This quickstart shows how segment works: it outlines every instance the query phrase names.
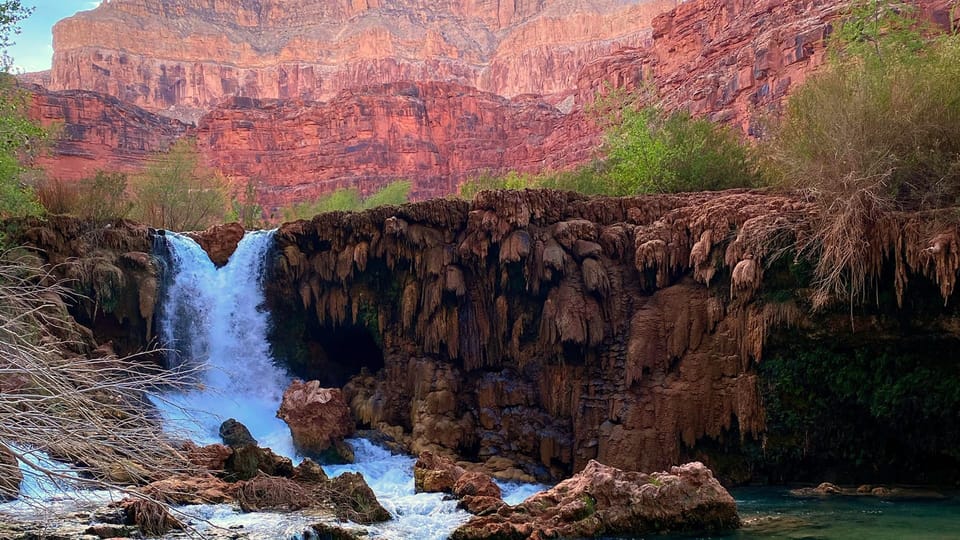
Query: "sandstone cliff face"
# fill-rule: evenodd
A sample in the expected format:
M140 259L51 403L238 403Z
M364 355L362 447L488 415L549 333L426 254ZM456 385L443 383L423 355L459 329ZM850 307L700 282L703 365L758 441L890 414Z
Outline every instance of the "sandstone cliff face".
M209 108L227 97L326 99L346 88L408 80L439 80L470 85L508 97L524 93L561 94L569 91L581 64L600 54L610 53L622 46L639 46L649 40L651 18L677 4L675 0L589 0L542 0L535 2L380 0L368 2L323 2L315 0L248 2L204 2L197 0L116 0L58 23L54 30L53 89L84 89L107 93L149 109L187 116Z
M564 114L536 98L507 99L467 87L445 83L400 83L343 92L330 102L264 101L237 98L204 116L196 131L201 149L212 165L229 177L262 179L259 198L267 209L314 197L339 187L360 186L365 193L396 179L414 179L413 196L421 198L451 194L462 179L487 171L514 169L537 171L547 162L558 163L571 158L550 142L564 123Z
M368 193L393 179L411 179L415 198L450 194L462 180L480 172L539 171L582 164L595 157L603 137L585 109L608 85L632 89L651 83L668 108L682 107L741 128L750 135L762 136L765 118L777 113L790 92L824 61L824 39L845 2L832 0L781 2L770 0L692 0L665 12L675 2L547 1L529 3L455 2L428 3L403 0L388 2L201 2L197 0L117 0L58 24L53 87L82 87L118 96L125 102L197 121L196 135L206 160L238 183L253 179L264 207L275 208L349 185ZM153 150L162 149L186 127L98 95L53 93L40 98L54 105L34 108L35 117L66 120L65 137L51 157L41 162L56 178L79 178L96 168L132 169ZM948 0L917 0L924 13L937 24L949 25ZM301 14L308 23L295 25ZM83 96L85 107L73 106Z
M154 153L165 150L178 138L185 134L188 126L177 121L150 113L132 105L125 104L114 98L93 92L81 91L50 92L38 86L27 87L31 95L29 115L46 127L54 126L58 135L56 142L48 155L42 155L36 161L51 177L66 180L76 180L91 176L98 170L131 172L141 169Z

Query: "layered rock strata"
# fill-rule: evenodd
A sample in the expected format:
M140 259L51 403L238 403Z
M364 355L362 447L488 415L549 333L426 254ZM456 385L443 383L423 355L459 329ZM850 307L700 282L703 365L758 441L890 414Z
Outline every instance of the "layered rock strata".
M106 93L147 109L190 118L233 96L266 99L325 100L348 88L401 81L451 81L509 97L527 93L562 96L571 90L580 67L591 59L625 46L641 46L649 40L651 18L677 5L675 0L591 1L551 0L523 3L503 3L403 0L378 0L374 2L326 2L315 0L248 2L233 1L212 3L195 0L115 0L62 21L54 27L54 63L50 76L52 90L83 89Z

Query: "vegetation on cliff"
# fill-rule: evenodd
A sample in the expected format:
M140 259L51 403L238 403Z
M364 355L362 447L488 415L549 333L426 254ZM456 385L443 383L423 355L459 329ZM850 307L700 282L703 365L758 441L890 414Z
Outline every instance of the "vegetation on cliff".
M328 212L339 211L358 211L385 205L399 205L408 202L412 182L401 180L387 184L367 197L362 197L358 189L354 188L342 188L313 200L296 204L281 211L283 218L290 221L301 219L309 219L316 215Z
M870 0L856 3L831 43L831 61L793 94L774 138L765 148L769 164L766 172L780 185L808 190L815 196L821 210L817 217L815 251L817 285L823 299L833 295L858 301L865 299L871 277L878 273L876 248L864 240L886 212L902 210L923 211L960 205L960 62L960 34L936 32L916 21L910 5L890 4Z

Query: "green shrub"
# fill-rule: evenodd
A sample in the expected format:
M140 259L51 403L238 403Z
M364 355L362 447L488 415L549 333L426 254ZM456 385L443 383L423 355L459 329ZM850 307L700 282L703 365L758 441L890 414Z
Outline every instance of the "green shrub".
M223 181L217 173L202 166L194 140L182 139L175 143L167 153L158 155L157 160L147 168L144 174L136 178L132 188L135 196L133 214L139 221L152 226L176 231L199 230L224 220L227 204L226 188Z
M408 202L410 190L412 186L411 181L395 181L385 186L362 201L361 208L367 209L385 205L399 205Z
M385 186L364 199L356 188L342 188L313 200L296 204L282 210L282 215L285 220L291 221L301 219L309 219L316 215L328 212L339 211L357 211L383 205L397 205L407 203L411 186L411 181L395 181Z
M83 179L79 183L78 189L79 193L75 214L81 217L103 220L124 218L132 211L133 204L127 192L127 175L120 173L99 171L92 177Z
M726 189L738 187L749 187L757 184L756 168L749 149L730 128L715 124L706 119L693 117L686 111L667 113L657 108L649 107L637 110L628 106L621 111L621 119L608 130L607 135L610 187L612 196L645 193L666 193Z
M767 149L769 160L767 171L783 185L811 190L821 205L820 219L816 226L819 265L816 274L822 297L863 298L867 277L874 269L869 266L871 247L864 241L866 231L888 210L920 210L960 204L960 36L942 35L924 39L923 27L903 15L909 12L907 6L880 4L873 1L857 4L840 27L829 64L792 94L777 132Z

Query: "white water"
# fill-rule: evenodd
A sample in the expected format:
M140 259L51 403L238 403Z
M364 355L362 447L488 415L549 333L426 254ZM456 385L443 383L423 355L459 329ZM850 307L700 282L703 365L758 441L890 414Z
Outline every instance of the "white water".
M275 366L267 339L268 315L263 308L262 276L266 254L273 241L273 231L256 231L245 235L225 266L217 269L196 241L181 235L167 233L172 276L161 307L160 333L166 347L177 350L172 363L186 366L205 365L201 388L190 393L167 395L156 403L168 424L185 431L201 444L220 442L219 426L226 419L235 418L247 427L260 444L288 457L295 457L289 429L276 415L289 378L284 371Z
M169 233L166 238L170 252L172 278L162 308L161 335L180 352L173 362L190 366L203 361L207 365L202 388L192 393L164 396L170 403L157 403L170 424L193 431L193 437L203 443L219 442L218 428L222 421L232 417L245 424L262 446L269 446L279 454L296 459L288 427L275 416L289 379L283 371L275 367L267 338L268 315L263 309L262 271L273 236L271 232L254 232L246 235L226 265L217 270L203 250L192 239ZM414 494L413 457L393 454L364 439L351 439L357 463L350 465L325 467L329 475L334 476L347 471L361 473L382 504L395 519L369 528L372 538L405 539L444 539L470 515L456 508L456 500L445 500L444 494ZM248 532L255 522L260 528L273 522L273 516L239 516L221 505L197 508L215 521L241 520ZM514 503L543 487L518 484L503 484L505 500ZM181 408L208 412L191 423L181 412ZM289 529L276 529L276 534L287 534Z
M169 260L167 289L162 301L159 333L166 346L177 350L171 357L170 366L205 366L197 391L184 394L168 394L154 400L171 430L184 432L200 444L219 442L219 426L226 418L235 418L245 424L260 444L297 461L288 427L275 416L290 377L274 364L267 337L268 315L263 309L262 272L274 235L267 231L246 234L226 266L217 270L201 247L187 237L168 232L165 238ZM361 473L394 520L368 527L371 539L444 539L470 515L456 508L456 501L446 500L443 494L414 494L413 457L393 454L364 439L350 439L357 462L351 465L324 467L331 477L348 471ZM293 538L319 518L302 513L284 514L242 514L229 505L202 505L178 509L186 520L203 533L210 527L239 528L252 538ZM536 485L501 483L505 502L515 504L544 487ZM46 505L64 497L56 486L26 485L25 489ZM0 504L0 513L15 507ZM114 494L106 493L98 495L109 499ZM24 507L29 512L36 507Z

